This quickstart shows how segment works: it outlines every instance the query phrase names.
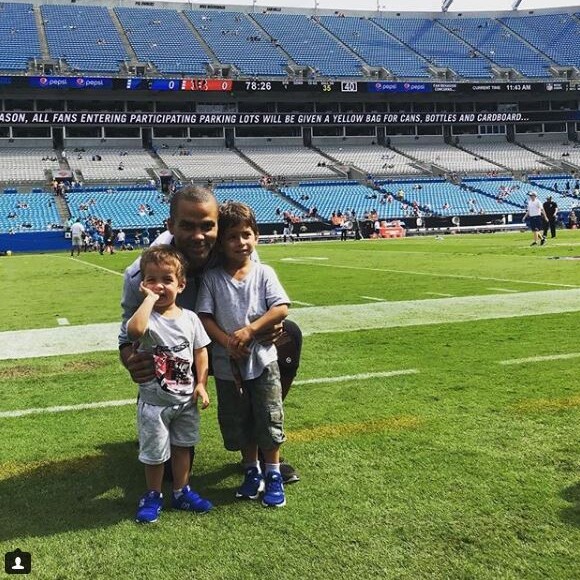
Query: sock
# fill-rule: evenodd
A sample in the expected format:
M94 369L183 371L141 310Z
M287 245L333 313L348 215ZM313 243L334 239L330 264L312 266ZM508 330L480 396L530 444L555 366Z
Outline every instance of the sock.
M267 475L272 471L280 472L280 464L278 463L266 463L265 466L266 471L266 475Z
M258 474L259 473L263 472L261 470L260 463L257 461L253 462L250 462L244 463L244 469L246 470L250 468L255 468L258 470Z
M183 494L183 489L181 489L173 490L173 495L175 499L179 499ZM185 487L187 487L186 485Z

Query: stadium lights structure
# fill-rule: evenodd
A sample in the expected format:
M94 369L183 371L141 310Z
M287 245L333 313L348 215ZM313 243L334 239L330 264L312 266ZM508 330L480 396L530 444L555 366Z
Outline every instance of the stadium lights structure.
M447 12L454 0L443 0L441 8L442 12Z
M514 0L513 4L512 5L512 10L517 10L522 1L523 0Z

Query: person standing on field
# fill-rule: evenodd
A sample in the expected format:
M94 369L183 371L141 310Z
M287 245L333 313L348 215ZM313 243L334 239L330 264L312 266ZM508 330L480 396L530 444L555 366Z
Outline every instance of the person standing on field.
M546 202L544 202L543 207L547 220L544 224L543 237L546 238L548 230L550 228L551 238L556 238L556 220L558 208L557 204L553 200L552 196L548 196Z
M73 255L76 248L77 258L80 254L80 250L83 243L83 236L85 232L84 226L79 221L78 217L71 227L71 258Z
M532 246L536 246L540 241L540 245L544 245L547 239L540 233L543 229L543 221L548 221L544 208L539 200L535 191L530 191L528 195L529 199L527 206L527 210L524 216L523 221L529 218L529 226L533 233L534 238L533 239Z

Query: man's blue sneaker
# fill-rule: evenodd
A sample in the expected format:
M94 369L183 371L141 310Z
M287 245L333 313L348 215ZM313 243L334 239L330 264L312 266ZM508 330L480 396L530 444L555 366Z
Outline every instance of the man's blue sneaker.
M163 497L159 492L151 490L149 491L140 498L136 515L136 522L141 523L152 523L157 521L163 505Z
M280 472L276 471L271 471L266 475L265 484L265 492L262 501L262 505L266 507L282 507L286 505L286 501L282 476Z
M181 490L182 494L177 498L173 494L172 501L172 507L175 509L189 511L201 514L209 512L213 508L213 504L208 500L201 497L191 489L189 485L187 485Z
M263 476L256 467L250 467L246 469L243 483L236 492L236 498L240 498L254 500L258 498L260 494L264 489L264 480Z

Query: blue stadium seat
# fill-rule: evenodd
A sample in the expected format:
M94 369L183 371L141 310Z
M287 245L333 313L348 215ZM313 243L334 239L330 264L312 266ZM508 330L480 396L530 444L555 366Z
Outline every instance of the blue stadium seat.
M132 47L140 61L153 63L160 72L167 73L205 75L210 58L192 32L176 10L128 8L114 8Z
M439 23L464 40L474 46L478 53L488 58L502 67L514 68L527 77L552 77L548 69L552 64L548 58L534 50L511 31L492 18L462 18L460 19L438 19Z
M52 225L60 225L61 221L53 195L46 193L5 193L0 196L0 233L15 232L45 231L53 229Z
M343 46L325 30L312 19L304 15L261 13L251 15L254 20L273 38L277 41L296 63L302 66L312 66L319 75L331 77L352 77L361 76L361 66L365 63L356 58Z
M506 17L498 19L532 45L552 59L559 65L577 66L580 62L580 43L578 42L580 33L580 21L570 14L545 14L520 17Z
M429 77L427 69L429 63L411 50L402 43L391 36L367 19L362 18L331 16L321 16L320 23L324 26L369 64L376 67L384 67L396 77Z
M452 70L460 76L467 78L492 78L491 63L487 58L482 56L475 58L470 58L470 51L474 49L469 45L452 34L445 28L439 25L436 21L424 18L373 18L373 20L385 30L402 41L433 64L439 67L446 67Z
M186 10L186 15L215 54L222 64L233 64L243 75L252 76L284 76L286 72L285 68L288 63L287 57L256 24L246 14L239 12L195 11Z
M52 58L65 60L73 70L85 72L107 72L114 73L119 72L120 63L129 59L121 40L112 20L107 8L98 6L76 6L44 5L40 7L50 54Z
M28 61L41 56L40 43L32 4L0 3L0 44L3 48L0 52L0 70L11 71L26 71L28 67Z

